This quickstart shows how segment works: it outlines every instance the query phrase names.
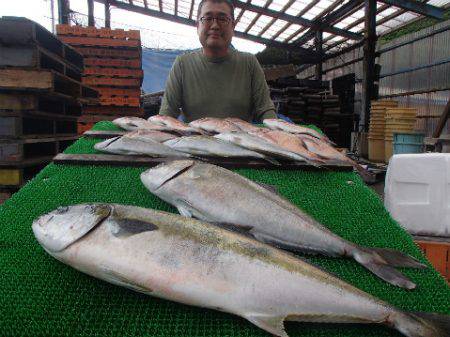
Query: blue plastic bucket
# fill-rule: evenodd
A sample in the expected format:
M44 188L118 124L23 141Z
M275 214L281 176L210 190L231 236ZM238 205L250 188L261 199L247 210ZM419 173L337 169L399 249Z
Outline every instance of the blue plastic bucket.
M424 145L423 143L425 135L422 133L393 133L393 154L419 153L423 153Z

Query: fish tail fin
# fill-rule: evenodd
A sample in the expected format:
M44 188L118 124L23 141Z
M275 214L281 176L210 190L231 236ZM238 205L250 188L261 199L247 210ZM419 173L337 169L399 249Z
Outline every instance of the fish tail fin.
M373 273L385 281L393 285L412 290L417 286L400 272L395 269L396 267L425 268L426 266L408 255L398 251L390 249L370 248L357 247L352 253L352 257L358 262Z
M400 332L409 337L450 337L450 316L441 314L417 312L413 313L401 312L396 312L389 317L389 325L391 325Z

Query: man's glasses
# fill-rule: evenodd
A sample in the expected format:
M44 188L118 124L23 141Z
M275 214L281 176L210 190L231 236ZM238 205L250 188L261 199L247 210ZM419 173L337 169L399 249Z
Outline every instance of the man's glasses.
M229 25L232 20L230 17L226 16L220 16L216 17L210 16L204 16L200 18L200 22L203 24L208 25L212 25L215 19L219 25Z

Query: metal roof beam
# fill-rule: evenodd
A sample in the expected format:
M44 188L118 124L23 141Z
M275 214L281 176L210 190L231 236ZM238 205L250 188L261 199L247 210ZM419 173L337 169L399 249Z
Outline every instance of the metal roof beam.
M277 19L276 18L272 18L270 22L264 27L258 35L258 36L262 36L274 23ZM280 12L284 12L296 1L294 0L290 0L281 8ZM273 37L274 40L277 37Z
M245 31L245 33L248 33L258 20L261 16L263 14L259 14L255 16L255 17L252 21L248 26ZM267 0L266 3L263 8L268 8L273 1L274 0Z
M398 7L408 11L411 11L419 14L437 19L444 19L444 10L441 8L427 4L418 1L410 0L378 0L384 3Z
M186 18L163 12L126 3L115 0L109 0L109 4L118 8L134 12L167 20L191 26L196 26L196 21L191 19ZM281 48L288 50L292 50L300 54L307 60L313 63L320 59L320 55L317 52L296 46L260 37L255 35L251 35L243 32L235 31L234 36L270 46ZM105 0L95 0L96 2L105 3Z
M272 10L268 8L265 8L240 1L234 0L233 2L235 7L247 10L266 15L272 17L281 19L289 22L298 24L304 26L310 27L316 30L322 29L324 31L351 39L355 40L359 40L363 38L362 34L357 34L337 28L333 27L325 26L327 27L321 27L314 22L303 18Z
M331 25L338 20L361 6L363 2L362 0L358 0L354 1L350 1L348 2L337 10L328 14L324 18L317 22L320 26L327 25ZM315 37L316 33L310 30L296 40L292 42L299 45L302 45L311 39Z

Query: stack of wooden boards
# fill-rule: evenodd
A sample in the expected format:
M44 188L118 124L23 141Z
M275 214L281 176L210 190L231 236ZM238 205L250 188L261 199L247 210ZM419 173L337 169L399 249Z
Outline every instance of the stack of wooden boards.
M334 142L339 146L344 147L349 147L350 141L350 135L353 130L354 115L342 111L340 100L338 95L333 95L323 83L319 81L303 81L301 86L271 87L271 96L275 103L279 106L278 112L288 117L295 123L309 124L313 124L320 128Z
M41 26L25 18L3 17L0 21L0 190L3 199L16 190L52 160L53 156L62 151L77 138L77 119L81 112L81 104L97 100L98 94L95 90L82 84L81 79L83 68L83 57L69 46L63 43Z
M84 58L85 67L82 80L83 83L92 86L99 91L100 97L99 104L83 106L83 114L79 121L78 130L80 134L89 129L97 122L103 120L111 120L123 116L136 116L143 117L144 113L140 106L141 85L143 78L140 34L139 30L127 30L63 25L57 25L57 34L62 41L74 47Z
M398 107L398 101L371 101L371 107L370 120L368 140L369 140L369 160L388 163L393 154L393 134L399 132L412 132L414 129L416 121L417 109L413 108L408 108Z

